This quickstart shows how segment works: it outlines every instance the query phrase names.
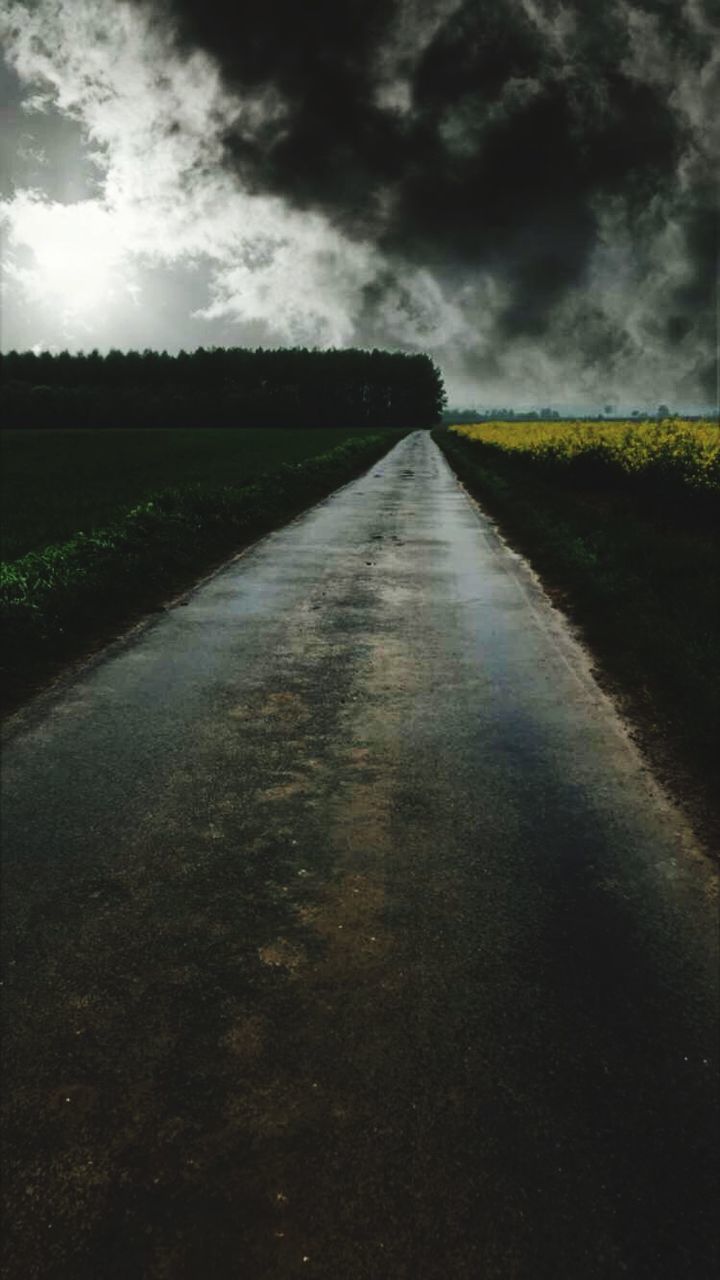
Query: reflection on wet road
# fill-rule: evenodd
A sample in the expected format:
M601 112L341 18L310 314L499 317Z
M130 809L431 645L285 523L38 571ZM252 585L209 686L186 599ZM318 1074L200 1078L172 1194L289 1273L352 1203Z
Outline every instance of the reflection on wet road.
M175 607L14 720L6 749L4 783L5 1277L86 1280L325 1277L332 1280L709 1279L717 1264L710 1175L717 1062L714 875L647 773L576 644L530 575L467 498L427 434L415 432L365 476L255 547Z

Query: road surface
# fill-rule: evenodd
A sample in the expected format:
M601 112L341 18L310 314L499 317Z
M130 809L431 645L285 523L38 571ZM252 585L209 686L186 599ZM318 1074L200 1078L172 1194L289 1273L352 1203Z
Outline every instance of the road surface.
M294 1277L340 1280L615 1280L710 1280L717 1262L711 1174L717 1062L714 876L643 765L577 645L527 569L467 497L427 433L411 434L366 475L257 545L12 721L4 767L5 1278L283 1280Z

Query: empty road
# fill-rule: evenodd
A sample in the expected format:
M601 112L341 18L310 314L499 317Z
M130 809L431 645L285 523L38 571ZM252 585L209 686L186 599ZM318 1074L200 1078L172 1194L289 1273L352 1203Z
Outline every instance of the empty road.
M711 868L646 770L560 615L462 489L427 433L408 436L373 470L253 548L8 723L3 784L4 1226L5 1280L290 1280L615 1280L711 1280L718 1263L712 1174L717 1094L716 882Z

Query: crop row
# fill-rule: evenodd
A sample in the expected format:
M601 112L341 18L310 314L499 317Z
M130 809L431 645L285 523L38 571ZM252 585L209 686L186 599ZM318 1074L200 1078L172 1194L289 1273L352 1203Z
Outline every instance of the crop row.
M687 493L720 495L720 428L711 422L670 419L658 423L610 422L532 422L522 423L490 422L474 425L459 425L451 428L457 435L510 457L532 463L556 475L600 481L621 478L663 491L675 490Z

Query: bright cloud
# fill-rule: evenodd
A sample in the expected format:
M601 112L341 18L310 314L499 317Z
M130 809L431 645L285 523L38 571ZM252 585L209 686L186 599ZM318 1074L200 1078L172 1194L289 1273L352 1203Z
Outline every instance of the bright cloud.
M62 317L65 334L83 336L92 316L142 292L143 267L176 263L202 263L209 274L209 297L200 317L263 321L289 339L338 344L351 340L357 295L374 273L371 247L348 242L319 215L303 216L273 197L245 193L221 166L222 133L231 121L244 120L249 129L279 107L260 98L244 102L226 95L207 56L197 53L183 59L170 49L168 36L129 5L90 0L66 4L46 0L31 11L13 4L6 19L6 38L13 65L22 78L45 89L34 108L51 103L83 124L92 156L104 173L97 199L68 204L47 200L39 191L19 191L1 207L8 241L7 282L23 290L26 300L55 309Z
M11 248L30 250L31 262L25 266L12 259L7 266L9 279L22 287L28 298L39 305L56 308L68 326L76 319L81 322L98 308L136 293L138 286L128 266L126 249L128 228L122 226L122 215L110 210L97 201L85 201L70 205L44 200L36 193L20 192L7 210Z

